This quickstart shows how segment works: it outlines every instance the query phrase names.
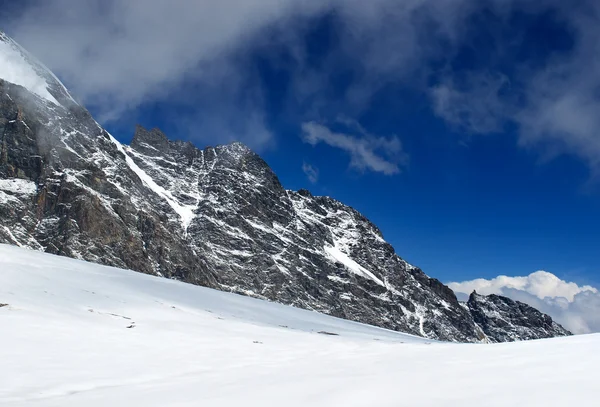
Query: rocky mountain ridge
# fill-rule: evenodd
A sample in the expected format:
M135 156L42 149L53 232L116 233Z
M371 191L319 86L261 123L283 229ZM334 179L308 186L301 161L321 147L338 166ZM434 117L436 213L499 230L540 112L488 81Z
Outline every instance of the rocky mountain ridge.
M518 315L520 329L509 335L501 331L499 322L480 317L484 305L462 306L450 289L400 258L375 225L355 210L329 197L315 197L306 190L294 191L285 190L276 175L259 156L240 143L199 149L189 142L171 141L158 129L137 128L131 145L122 145L93 119L87 110L76 102L56 77L3 33L0 37L0 48L16 66L31 66L25 77L11 77L16 83L0 78L0 241L18 245L261 298L434 339L466 342L515 340L567 334L543 318L528 322ZM518 318L510 309L518 305L505 303L502 309L506 318ZM536 324L545 324L542 332Z
M476 324L481 327L487 337L497 342L508 342L520 340L537 339L571 335L571 333L556 322L549 316L526 304L503 296L492 294L486 296L478 294L474 291L469 297L465 305L469 310Z

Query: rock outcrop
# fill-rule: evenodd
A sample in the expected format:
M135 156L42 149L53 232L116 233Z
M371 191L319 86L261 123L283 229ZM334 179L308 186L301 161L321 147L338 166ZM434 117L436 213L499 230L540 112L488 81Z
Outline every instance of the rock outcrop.
M510 342L514 341L546 338L573 335L557 323L553 321L551 317L524 303L502 296L492 294L487 296L479 295L474 290L466 304L476 324L480 326L491 342Z

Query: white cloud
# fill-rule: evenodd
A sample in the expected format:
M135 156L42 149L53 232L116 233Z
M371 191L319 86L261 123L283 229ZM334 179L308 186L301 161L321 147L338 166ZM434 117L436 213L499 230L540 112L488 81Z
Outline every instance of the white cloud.
M578 6L559 0L528 1L524 0L375 0L367 2L356 0L319 0L298 2L293 0L139 0L121 1L37 0L22 7L4 23L8 32L61 76L74 92L104 120L116 119L144 104L173 99L177 89L185 88L188 80L208 86L192 90L196 97L178 111L189 125L190 138L208 138L212 141L227 141L234 135L256 148L273 144L273 135L268 128L259 83L245 83L241 78L252 73L252 66L233 66L229 60L232 54L263 43L280 45L289 50L292 61L291 97L308 113L297 122L324 117L329 119L342 111L356 117L369 105L374 94L389 84L402 84L430 92L436 113L451 124L478 133L496 132L507 122L515 123L520 130L520 145L579 156L589 164L590 168L600 171L600 98L597 91L600 83L600 2L589 0L578 2ZM463 81L451 70L443 73L441 81L429 88L431 76L440 77L440 72L432 72L430 62L450 60L461 45L472 38L467 22L476 11L491 7L502 16L518 10L533 14L555 10L561 22L568 25L574 40L574 50L549 59L544 66L519 66L516 70L518 86L511 87L501 72L475 71ZM310 54L304 43L303 30L291 23L308 16L321 16L333 10L343 34L317 67L307 64ZM332 73L339 73L341 67L349 67L353 77L342 97L331 100L327 91L331 86ZM261 35L266 27L278 26L277 35ZM500 36L496 41L499 55L508 46ZM397 172L393 164L377 170L384 173ZM219 108L204 113L209 101L214 101ZM368 168L366 159L352 164Z
M304 141L314 146L320 143L324 143L332 147L338 148L348 153L351 158L350 166L361 171L368 170L375 172L380 172L386 175L392 175L400 172L400 166L406 164L408 159L407 155L403 152L400 140L395 135L389 138L381 137L376 137L367 133L358 136L332 131L326 126L313 122L307 122L302 124L303 136Z
M312 183L316 183L318 181L319 177L319 172L318 168L315 167L310 164L303 162L302 169L305 174L310 182Z
M499 294L503 288L508 288L526 291L536 296L541 299L548 297L563 297L572 302L576 294L586 291L597 293L597 289L588 285L580 286L573 282L567 282L558 278L554 274L544 271L538 271L524 277L519 277L499 276L491 280L479 279L457 283L450 283L449 287L458 292L470 293L474 290L481 294Z
M447 284L459 297L464 297L474 291L486 295L493 294L502 295L528 304L549 315L566 328L575 333L581 333L600 332L600 291L594 287L587 285L581 286L573 282L568 282L560 279L553 274L543 271L538 271L526 276L519 277L499 276L490 280L478 279L461 282L454 282Z
M181 105L178 116L189 125L190 138L198 138L197 130L203 130L213 142L227 142L232 131L238 133L237 138L257 148L272 142L272 136L265 123L262 104L257 89L245 90L239 78L245 74L226 60L233 51L251 42L257 32L269 24L284 20L285 16L314 13L328 6L322 2L304 2L300 4L292 0L204 0L198 1L176 0L81 1L77 0L46 0L32 2L21 8L6 21L5 28L10 35L57 73L84 104L96 112L100 121L107 123L131 114L142 105L164 100ZM197 104L208 105L210 100L223 109L207 113L198 110ZM184 105L178 99L182 94L190 100Z
M266 121L265 106L260 96L262 89L252 64L236 64L235 59L255 46L274 44L288 49L295 59L290 96L312 112L332 103L321 96L332 72L339 69L339 57L350 58L359 73L348 87L346 96L333 104L348 104L351 115L368 105L372 94L386 84L418 69L431 48L421 46L422 20L436 21L440 31L451 37L457 20L470 8L462 6L474 0L452 0L441 2L430 0L375 0L367 3L357 0L312 0L300 2L293 0L140 0L122 1L37 0L15 10L4 23L4 29L58 74L75 94L105 123L131 116L139 106L162 101L179 104L180 127L187 125L190 139L226 142L232 133L239 133L238 138L256 148L274 144ZM327 55L320 71L311 70L307 61L310 53L305 47L303 17L317 18L333 11L346 33ZM184 105L176 100L185 92L196 95ZM278 27L277 35L261 35L274 27ZM209 101L214 102L220 109L213 108ZM311 119L303 116L299 121Z
M432 87L431 93L436 113L450 123L477 133L484 134L501 130L504 122L512 122L519 130L519 146L538 148L547 158L562 154L572 154L584 160L596 176L600 176L600 117L597 113L600 109L600 96L597 91L600 86L600 44L597 40L600 36L600 4L596 1L582 1L575 7L568 3L552 0L529 2L521 0L493 1L499 13L518 9L550 15L553 10L573 37L573 49L566 53L555 53L541 66L530 66L527 60L518 64L514 78L517 83L513 87L500 72L491 73L475 71L464 81L457 81L457 72L447 72L440 83ZM507 46L498 37L497 47Z
M89 2L69 0L52 0L37 3L35 7L27 8L22 17L10 25L17 39L51 66L61 72L75 87L78 94L86 100L116 102L120 105L137 104L150 94L166 93L186 75L197 75L198 63L216 58L240 42L250 38L256 30L292 11L294 2L273 0L248 1L244 0L211 1L159 0L144 0Z
M443 82L433 87L431 91L434 112L452 125L460 127L469 132L476 133L485 133L498 132L502 130L502 121L506 119L506 104L502 102L499 95L502 90L509 86L508 78L501 74L475 72L469 75L465 82L460 87L452 76L447 77Z

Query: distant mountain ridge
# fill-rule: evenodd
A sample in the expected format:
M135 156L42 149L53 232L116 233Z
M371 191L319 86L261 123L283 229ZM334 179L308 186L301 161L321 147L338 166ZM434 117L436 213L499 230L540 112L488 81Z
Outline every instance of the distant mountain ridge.
M315 197L308 190L286 191L265 161L241 143L199 149L189 142L171 141L158 129L147 130L138 125L131 146L122 145L94 120L88 111L78 104L55 76L4 34L0 34L0 52L27 75L0 79L0 242L12 244L243 294L434 339L465 342L518 340L570 334L556 323L499 297L476 297L470 305L459 304L452 290L400 258L375 225L354 209L328 197ZM492 308L502 310L502 319L490 318ZM512 326L510 335L502 326L501 319ZM9 71L0 69L0 78ZM535 321L523 315L536 315Z
M485 296L477 294L474 290L466 304L477 325L481 327L487 336L499 342L507 342L519 340L536 339L571 335L571 333L556 322L549 316L526 304L506 297L493 294Z

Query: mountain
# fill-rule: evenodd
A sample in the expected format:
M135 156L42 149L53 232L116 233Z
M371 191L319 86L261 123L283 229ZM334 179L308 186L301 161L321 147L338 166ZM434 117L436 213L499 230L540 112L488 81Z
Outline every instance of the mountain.
M51 72L3 33L0 38L0 57L7 62L0 67L0 183L0 241L44 251L274 301L432 339L467 342L504 340L493 331L485 332L472 317L471 308L460 305L451 289L400 258L375 225L355 210L329 197L316 197L306 190L286 191L265 161L241 143L199 149L189 142L171 141L159 130L137 127L131 146L122 145L93 119ZM520 322L523 328L513 339L534 338L537 331Z
M351 406L466 406L578 406L593 405L597 395L597 368L600 363L600 334L483 346L475 344L442 343L269 302L170 280L0 244L0 320L2 324L0 339L0 406L74 406L101 407L110 405L155 406Z
M551 317L524 303L494 294L485 296L477 294L474 290L466 304L475 321L483 330L487 336L497 342L507 342L519 340L537 339L571 335L571 333L560 325L553 321Z

